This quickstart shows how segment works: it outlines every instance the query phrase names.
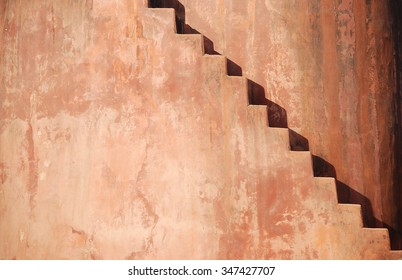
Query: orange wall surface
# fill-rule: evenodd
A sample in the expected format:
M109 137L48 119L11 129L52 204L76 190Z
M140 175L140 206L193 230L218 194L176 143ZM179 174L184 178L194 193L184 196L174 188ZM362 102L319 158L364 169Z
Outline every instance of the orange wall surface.
M332 178L314 178L312 154L307 151L290 151L289 129L268 127L267 105L249 105L248 82L245 77L228 77L225 57L218 55L204 55L203 36L175 34L175 16L171 9L149 9L146 1L50 1L0 1L0 180L0 259L381 259L402 258L402 252L391 252L388 230L363 228L360 205L338 204L335 182ZM383 211L387 190L376 166L392 165L392 154L385 149L392 145L392 138L381 131L387 127L378 123L390 121L380 114L390 106L386 95L380 99L383 89L391 89L392 78L387 75L373 75L373 87L363 81L365 75L372 75L381 69L392 75L392 51L387 43L386 33L378 37L384 44L370 63L379 63L373 67L353 49L371 41L357 36L359 6L340 3L336 6L338 21L346 24L332 31L330 23L321 25L325 32L310 27L315 22L330 21L335 7L309 7L311 1L278 1L278 7L266 0L259 8L254 1L221 2L216 1L193 1L201 3L198 20L191 5L188 9L189 24L201 22L201 12L208 13L198 31L212 32L212 22L216 33L207 33L216 44L216 50L225 53L243 67L243 74L264 86L268 97L286 109L289 126L308 136L313 151L332 160L340 179L359 188L365 179L372 183L363 194L373 197L373 210L392 216L392 211ZM317 17L306 18L304 7L313 8ZM337 30L344 30L352 37L336 39ZM385 21L364 23L373 28L389 24ZM371 96L365 98L352 92L358 89ZM369 115L372 122L357 123ZM235 24L223 24L229 16ZM214 2L219 9L208 11ZM357 128L364 130L354 139ZM363 50L373 51L368 43ZM252 18L248 22L244 16L249 13ZM219 17L223 25L214 24ZM284 9L296 14L283 14ZM384 175L390 172L388 168L383 168ZM217 18L215 12L226 13Z

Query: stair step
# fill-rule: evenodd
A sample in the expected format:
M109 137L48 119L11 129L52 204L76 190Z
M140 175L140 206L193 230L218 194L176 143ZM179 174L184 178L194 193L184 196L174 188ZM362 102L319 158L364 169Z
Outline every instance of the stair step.
M232 108L236 108L233 114L238 113L245 116L246 110L248 104L248 83L247 79L241 76L230 76L226 75L225 80L226 85L225 88L225 97L227 103L232 103Z
M200 55L204 55L205 51L204 50L204 42L203 35L199 34L177 34L178 37L182 40L191 45L193 49L200 53Z
M363 232L365 237L369 240L369 244L378 245L384 246L384 249L391 251L390 244L390 240L389 233L388 229L384 228L363 228Z
M217 72L220 73L221 76L227 74L227 60L225 56L219 55L214 55L204 54L203 57L207 62L209 70L210 69L214 69L213 72Z
M390 259L393 260L402 260L402 250L391 250L389 256L390 254Z
M255 125L255 126L260 128L264 128L268 127L268 119L267 106L265 105L248 105L247 108L247 113L248 119L250 124Z
M340 211L339 220L340 218L340 224L347 225L355 226L358 227L363 228L363 223L361 205L357 204L338 204L338 208Z
M293 170L291 171L297 173L302 171L306 173L303 174L311 174L311 178L314 179L313 174L313 168L312 155L310 151L293 151L289 150L289 155L294 158L296 162L299 162L299 165L299 170ZM302 169L300 169L300 168L304 168Z
M338 204L337 195L336 182L335 178L331 177L315 177L314 180L317 193L320 199L326 201L331 204L336 205Z
M275 142L280 142L285 149L285 150L290 151L289 132L290 131L286 128L268 127L267 133L268 133L273 137L275 138Z
M275 152L279 149L283 151L290 151L289 132L287 128L268 127L267 105L247 105L247 120L249 127L253 130L252 134L261 138L266 144L269 149L270 153Z
M389 231L384 228L363 228L361 232L361 239L365 246L362 249L362 259L372 260L377 259L389 259L391 250L390 245Z
M380 259L385 260L390 258L391 246L388 229L382 228L362 228L360 238L363 246L361 250L362 255L361 258L367 260L371 260Z
M175 10L172 8L162 8L164 9L158 8L150 8L146 11L154 18L156 26L162 26L163 28L167 28L167 30L171 30L171 32L176 33L177 33L176 23L175 18Z

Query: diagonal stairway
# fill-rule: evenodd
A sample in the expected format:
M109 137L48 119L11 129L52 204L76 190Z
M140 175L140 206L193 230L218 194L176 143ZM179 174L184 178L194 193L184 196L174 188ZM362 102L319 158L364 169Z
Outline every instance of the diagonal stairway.
M205 37L200 34L177 34L177 39L182 40L201 56L211 73L211 78L217 79L228 88L233 90L224 92L216 101L222 103L223 140L230 156L226 158L224 164L229 173L226 183L235 186L241 182L248 181L242 191L232 191L227 195L236 201L240 195L252 196L258 204L254 213L244 213L241 207L231 205L232 212L227 215L244 216L240 219L235 218L227 225L229 241L221 258L290 258L325 258L402 259L402 251L391 251L388 229L364 228L360 205L338 203L335 178L313 177L312 156L309 151L292 151L289 136L289 129L270 126L267 105L250 103L253 98L253 90L245 76L228 76L228 61L223 55L205 53ZM301 254L292 254L278 248L297 247L299 242L306 242L301 236L299 241L298 234L289 242L282 242L289 234L282 225L287 223L282 218L288 215L307 222L315 219L313 232L318 236L310 246L316 246L314 251L326 251L325 253ZM172 32L177 32L178 19L173 8L149 7L149 14L158 19L162 18L170 25L165 27ZM250 161L245 164L240 162L240 157L236 154L240 140L235 136L238 126L247 130L244 141ZM290 211L286 205L276 206L276 203L293 204L311 203L315 213L307 212L300 214ZM255 234L245 234L258 228L252 222L253 218L246 219L247 215L255 217L259 229L263 228L264 232L258 234L267 237L254 243ZM298 174L310 174L308 179L296 185L300 189L289 189L287 184L292 185L298 178ZM276 174L273 178L268 170L274 165L280 166L279 170L287 169L287 173ZM266 206L267 201L279 209L277 213L272 212L269 208L259 209L260 204ZM283 191L282 196L275 191L269 191L270 185L282 185ZM301 201L291 201L295 196ZM148 8L148 2L144 0L144 5ZM249 246L252 243L259 246ZM275 147L274 154L271 147ZM302 235L303 229L298 232ZM266 214L261 214L262 209ZM238 245L245 243L247 246ZM244 171L246 165L248 170ZM274 242L266 241L270 239ZM357 250L352 252L347 250Z

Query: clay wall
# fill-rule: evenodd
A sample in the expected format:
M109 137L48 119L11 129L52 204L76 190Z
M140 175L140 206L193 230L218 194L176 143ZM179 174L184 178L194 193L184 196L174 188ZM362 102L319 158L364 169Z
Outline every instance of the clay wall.
M311 153L303 151L291 151L288 129L267 127L270 106L248 106L250 83L243 77L228 77L225 56L203 54L203 38L199 35L176 35L174 11L163 9L148 9L146 1L1 1L0 88L0 258L5 259L372 259L401 258L390 254L388 230L362 228L359 205L338 205L334 180L313 178ZM204 19L206 23L231 18L223 31L213 24L220 36L200 24L214 43L217 52L224 52L233 39L238 47L227 54L256 83L265 88L267 97L287 109L289 126L311 138L310 145L314 152L315 131L330 139L328 153L340 160L350 159L348 152L363 156L362 143L353 138L356 118L354 109L360 98L350 92L359 80L355 67L359 65L362 75L371 75L379 69L386 71L385 61L391 61L386 34L378 40L384 42L377 68L367 71L359 62L350 37L337 41L335 36L314 41L300 31L315 31L311 26L316 21L330 21L322 26L333 31L321 35L338 34L330 26L333 8L312 5L311 1L280 1L281 6L275 7L265 0L266 9L254 7L254 1L223 2L203 0L198 12L206 12L215 3L231 12L216 18L212 9ZM339 3L337 15L347 30L357 28L351 23L350 6ZM378 99L375 86L388 88L388 82L365 88L373 95L362 100L381 103L383 110L389 105L387 98ZM377 157L376 152L393 142L378 132L378 142L367 156ZM339 104L327 108L326 85L330 91L337 90L332 96ZM307 20L301 10L307 3L317 16ZM361 158L354 159L347 170L361 172ZM244 2L253 16L249 24L244 25ZM317 109L328 110L328 119L318 119ZM305 95L313 86L319 88L309 94L323 93L321 99ZM266 24L260 26L276 32L251 28L263 18ZM321 43L335 53L322 51L322 60L317 58ZM363 136L379 131L371 127L372 123L365 123L368 127ZM331 150L336 142L344 143L346 137L348 146ZM248 42L248 52L243 51L241 42ZM284 16L282 10L292 11L292 17ZM346 36L358 36L357 32L341 33ZM377 195L383 188L368 189ZM380 115L377 111L368 115L375 119ZM383 209L373 201L373 210ZM381 193L380 202L390 197ZM233 63L229 71L239 71ZM273 41L265 44L266 34ZM198 23L195 15L189 24ZM258 77L262 64L266 67ZM316 75L322 78L321 88ZM379 20L379 26L389 24Z

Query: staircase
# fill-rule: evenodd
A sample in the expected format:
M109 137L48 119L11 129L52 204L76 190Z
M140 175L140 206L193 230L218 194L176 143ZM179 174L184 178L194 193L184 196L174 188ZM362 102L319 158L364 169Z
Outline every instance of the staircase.
M177 40L185 41L186 46L191 46L209 70L211 75L206 79L213 79L226 89L221 96L217 94L216 103L221 102L223 130L222 136L227 155L224 162L225 170L229 173L225 182L234 188L227 193L229 201L224 202L232 213L225 213L233 219L226 225L228 232L226 236L228 240L224 252L218 257L235 259L248 258L271 258L284 259L288 258L351 259L402 259L402 251L391 251L388 229L374 228L364 228L361 206L356 204L340 204L337 200L336 182L334 178L324 177L313 177L312 156L309 151L293 151L288 127L273 127L269 113L269 106L256 103L258 93L253 85L246 77L228 75L228 61L224 56L214 53L211 49L206 38L201 34L177 34L177 30L192 32L192 28L185 25L176 14L175 9L158 6L154 7L145 0L144 4L148 9L148 14L158 22L168 22L169 26L164 26L167 32L175 32ZM245 196L257 204L247 209L235 203L242 200L239 196ZM242 148L246 150L248 161L244 163L238 153L243 153ZM309 244L298 252L299 244ZM237 132L240 127L244 132Z

